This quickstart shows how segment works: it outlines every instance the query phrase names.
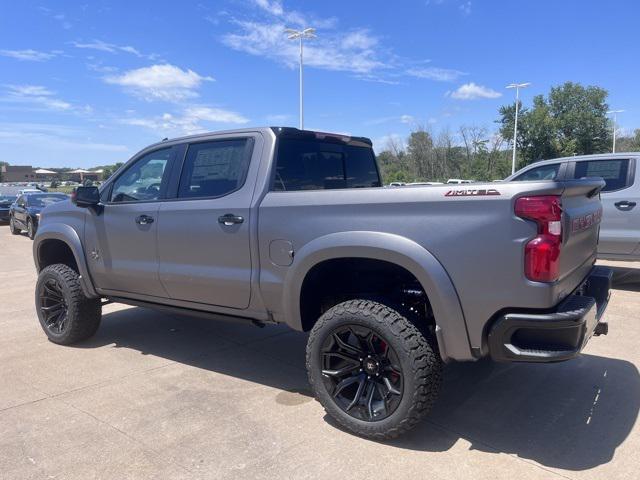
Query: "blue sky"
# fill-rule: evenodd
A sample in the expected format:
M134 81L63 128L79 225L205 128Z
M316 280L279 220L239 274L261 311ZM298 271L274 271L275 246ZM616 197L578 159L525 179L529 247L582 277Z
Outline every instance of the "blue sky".
M417 123L437 131L446 127L454 131L462 125L479 125L494 131L498 106L513 101L513 91L503 89L508 82L532 82L521 98L528 105L533 95L548 92L550 86L569 81L602 86L610 92L610 107L626 109L617 121L625 131L640 127L640 112L637 20L640 16L640 3L634 0L601 2L569 0L494 0L346 1L233 0L181 2L144 1L40 2L5 2L0 20L0 161L46 167L88 167L125 160L146 145L161 139L204 131L263 125L298 125L297 45L285 37L283 28L317 27L317 38L306 43L305 98L305 128L370 136L379 149L391 137L404 137Z

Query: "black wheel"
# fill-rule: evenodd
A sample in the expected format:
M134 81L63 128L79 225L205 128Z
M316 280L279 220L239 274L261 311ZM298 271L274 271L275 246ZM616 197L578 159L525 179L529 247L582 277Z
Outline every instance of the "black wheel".
M33 240L36 232L35 227L31 218L30 217L27 221L27 229L28 237Z
M88 338L95 334L99 326L101 318L101 299L90 299L85 296L80 285L78 273L66 265L62 264L55 264L45 268L40 272L36 287L35 297L37 313L41 326L50 340L55 343L69 345Z
M337 305L323 314L312 329L308 342L306 360L309 380L316 397L330 416L347 429L361 436L378 439L394 438L414 427L430 410L438 395L442 380L442 363L434 341L423 333L410 321L395 310L377 302L366 300L352 300Z
M17 235L21 234L21 229L17 228L13 215L12 216L11 214L9 223L10 231L13 235Z

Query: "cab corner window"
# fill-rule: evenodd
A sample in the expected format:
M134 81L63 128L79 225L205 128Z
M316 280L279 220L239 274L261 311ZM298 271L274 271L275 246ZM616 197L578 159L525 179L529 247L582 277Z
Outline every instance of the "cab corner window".
M283 138L279 140L275 176L271 190L278 191L317 190L355 188L380 187L381 183L374 156L373 151L369 146L361 146L306 139Z
M130 167L121 174L114 182L111 195L111 202L119 203L124 202L151 201L159 199L162 185L167 173L167 166L172 153L172 148L166 148L148 154L139 159Z
M225 140L191 144L188 149L181 176L178 193L179 198L203 198L223 196L241 188L245 180L250 159L252 142L246 138L241 139Z
M522 181L545 180L555 180L558 175L560 167L559 163L554 164L545 165L533 168L523 173L515 178L514 181Z
M604 179L606 184L602 191L604 192L623 189L629 185L628 175L629 163L629 159L613 159L609 160L593 160L576 162L574 174L575 179L594 177L600 177Z

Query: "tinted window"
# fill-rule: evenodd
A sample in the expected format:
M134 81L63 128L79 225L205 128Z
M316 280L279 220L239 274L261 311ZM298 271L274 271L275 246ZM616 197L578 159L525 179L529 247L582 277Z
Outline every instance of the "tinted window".
M514 179L515 181L548 180L554 180L557 176L560 168L560 164L552 164L548 165L544 165L539 167L533 168L523 173Z
M626 187L628 182L628 177L629 159L620 159L618 160L597 160L576 162L574 176L576 179L588 177L601 177L605 180L606 184L602 191L607 191L618 190Z
M111 197L111 202L149 201L158 199L160 195L160 191L163 180L167 171L167 165L172 152L171 148L169 148L149 153L138 160L114 181Z
M359 146L325 142L315 140L283 138L279 140L276 171L273 190L280 191L311 190L376 187L381 185L372 149L368 146Z
M239 189L244 183L250 159L251 151L249 139L235 139L237 140L219 141L193 144L189 146L181 177L178 196L183 198L187 197L217 197L225 195Z

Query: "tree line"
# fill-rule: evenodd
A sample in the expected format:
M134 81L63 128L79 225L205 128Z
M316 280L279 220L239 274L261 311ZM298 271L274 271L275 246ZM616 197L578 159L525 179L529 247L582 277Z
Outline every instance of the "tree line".
M444 181L450 178L460 178L485 181L503 179L511 173L512 150L515 104L499 107L496 130L480 126L462 126L454 132L445 127L438 132L417 124L406 139L391 138L383 150L378 153L378 161L385 182ZM519 103L516 170L539 160L568 156L611 152L613 126L607 114L609 107L607 103L608 92L600 87L590 86L585 87L577 83L567 82L562 85L551 88L549 94L535 96L530 108ZM633 134L617 138L616 151L640 151L640 129L636 129Z

